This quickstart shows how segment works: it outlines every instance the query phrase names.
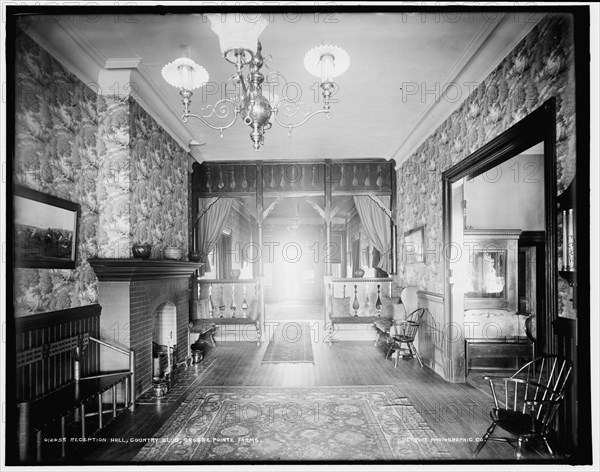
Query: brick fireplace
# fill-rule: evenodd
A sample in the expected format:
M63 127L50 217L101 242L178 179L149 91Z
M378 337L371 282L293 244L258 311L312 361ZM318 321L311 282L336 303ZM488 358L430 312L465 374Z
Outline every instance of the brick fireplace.
M168 332L175 347L175 358L180 362L184 362L189 355L187 331L189 321L190 277L202 265L197 263L160 260L126 259L91 259L90 262L98 278L99 304L103 307L100 319L100 329L102 338L117 345L135 351L136 391L138 395L152 387L153 367L152 346L153 336L162 327L157 325L163 319L155 314L165 306L175 306L176 320L172 325L177 331L171 334L172 328ZM101 367L103 371L127 369L127 358L105 348L101 353Z

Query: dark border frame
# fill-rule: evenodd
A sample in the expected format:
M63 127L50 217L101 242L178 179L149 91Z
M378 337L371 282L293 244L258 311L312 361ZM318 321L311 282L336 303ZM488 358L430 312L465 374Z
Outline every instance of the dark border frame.
M42 203L51 207L55 207L73 212L75 219L73 231L72 252L72 257L68 260L44 260L36 258L17 258L15 253L14 263L15 267L24 268L42 268L73 269L76 267L80 217L81 213L80 205L76 203L19 185L14 185L14 197L19 197ZM16 235L13 235L15 245L16 243ZM14 231L14 221L13 223L13 233Z

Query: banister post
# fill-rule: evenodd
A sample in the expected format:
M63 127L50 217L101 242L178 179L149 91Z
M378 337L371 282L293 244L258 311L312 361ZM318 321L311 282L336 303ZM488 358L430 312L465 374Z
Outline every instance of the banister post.
M130 384L130 394L131 398L130 411L134 411L135 409L136 390L135 383L135 354L133 350L130 350L129 357L129 368L131 373Z

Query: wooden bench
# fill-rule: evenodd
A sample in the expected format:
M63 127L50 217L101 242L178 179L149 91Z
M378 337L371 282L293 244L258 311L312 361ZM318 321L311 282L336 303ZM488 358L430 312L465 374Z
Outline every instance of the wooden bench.
M52 445L60 446L59 457L64 458L67 453L67 445L72 444L71 437L84 439L94 435L127 408L134 409L135 399L133 363L133 353L129 351L130 359L130 371L91 375L81 377L80 363L90 342L95 342L126 353L122 350L91 336L86 332L17 352L17 368L21 371L25 368L41 364L52 366L52 359L67 354L71 359L73 376L70 381L40 396L18 403L19 414L18 433L19 459L23 462L41 461L43 454ZM46 375L56 375L48 371ZM35 448L35 458L32 452ZM96 421L91 420L95 415Z
M249 341L260 344L262 340L262 327L264 307L263 302L264 298L262 283L256 279L204 279L196 277L193 281L192 295L190 313L190 322L188 326L188 345L206 339L215 347L215 335L218 331L221 340ZM192 335L198 335L198 339L193 342Z
M392 298L392 278L329 278L325 280L326 296L326 318L325 322L328 327L327 341L331 346L334 341L373 339L373 333L374 323L381 320L392 320L394 316L394 305L399 301ZM376 345L380 336L375 341Z

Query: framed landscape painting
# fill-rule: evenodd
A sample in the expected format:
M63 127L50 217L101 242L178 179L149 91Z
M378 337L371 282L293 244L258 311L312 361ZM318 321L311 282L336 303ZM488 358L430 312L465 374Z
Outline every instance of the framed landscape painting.
M14 239L14 258L16 267L75 269L80 206L78 204L21 186L15 186L14 197L14 219L13 223Z

